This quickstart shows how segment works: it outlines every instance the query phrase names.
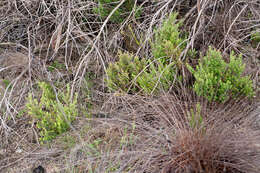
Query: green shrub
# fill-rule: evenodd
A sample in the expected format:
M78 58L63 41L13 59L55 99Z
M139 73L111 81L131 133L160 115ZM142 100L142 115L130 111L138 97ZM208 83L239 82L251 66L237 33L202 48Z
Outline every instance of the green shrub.
M150 60L147 61L149 66L148 66L147 70L146 70L138 76L136 81L138 85L142 88L143 92L147 94L157 94L161 91L165 90L166 91L169 89L172 84L174 80L175 75L175 71L173 65L174 64L164 64L160 59L156 62L152 62L152 64Z
M240 95L251 96L254 94L252 85L252 81L247 77L240 77L244 71L246 65L242 63L242 56L236 57L232 51L229 64L224 61L220 52L210 47L208 51L206 56L200 61L198 66L194 70L191 66L187 65L189 70L191 71L195 78L195 83L193 88L197 95L206 97L210 101L215 101L222 102L226 101L229 97L236 97Z
M114 63L110 63L107 72L108 77L106 81L109 88L113 90L121 91L125 92L134 93L141 91L146 94L157 93L161 90L168 90L171 85L173 81L175 76L174 77L175 72L171 65L163 64L160 59L156 62L151 62L151 60L140 59L137 57L133 57L133 55L127 53L119 54L119 61Z
M251 35L251 39L253 47L257 47L257 46L260 42L260 32L253 32Z
M111 22L116 23L122 23L127 16L133 10L134 10L135 1L131 0L126 0L113 14L110 19ZM96 14L100 15L102 19L105 19L120 2L121 1L115 0L96 0L97 3L98 1L98 6L93 9L93 12ZM141 11L140 7L139 7L135 9L135 15L136 17L140 16Z
M174 79L174 74L175 72L171 65L163 64L160 59L156 62L151 62L151 60L139 59L139 58L127 53L119 53L119 61L114 63L110 63L107 72L107 77L106 81L107 85L110 89L123 92L134 93L141 91L145 94L153 94L151 93L157 94L161 90L168 90L171 84Z
M55 138L58 135L64 132L69 128L69 124L74 120L78 113L77 108L77 94L72 101L70 98L70 88L67 84L67 91L59 93L58 96L60 102L61 103L57 102L55 93L50 85L44 82L39 82L39 86L42 91L40 101L32 98L32 94L29 94L27 101L26 107L29 115L30 115L35 119L37 124L36 126L40 131L40 142L51 140Z
M182 25L182 21L177 22L177 17L178 13L173 13L169 15L169 16L163 23L162 27L158 30L156 31L154 44L153 42L152 45L152 51L154 58L158 59L162 59L161 62L169 64L170 62L179 66L181 63L179 59L180 56L183 50L185 49L186 45L186 37L184 36L180 36L182 35L179 30L180 26ZM189 55L190 53L194 53L196 52L190 51L189 50Z
M120 90L125 92L130 91L128 92L135 93L141 91L146 94L156 94L163 90L168 90L174 83L176 77L177 80L181 80L181 76L177 76L178 68L181 64L179 57L181 53L185 47L185 38L180 36L179 28L182 22L176 22L177 13L172 13L169 17L163 24L161 28L156 31L155 41L152 45L152 52L154 56L154 60L148 59L150 60L143 59L139 60L139 58L126 53L119 55L119 61L113 64L110 64L107 70L108 79L106 81L109 88L113 90Z
M136 92L140 89L137 85L132 83L134 79L145 67L147 63L144 59L141 60L140 61L138 57L133 57L133 55L126 53L119 53L119 61L114 63L110 63L108 68L107 71L107 77L108 77L106 81L109 88L113 90L119 90L125 92L129 91L130 92Z
M153 47L153 54L155 58L167 58L171 57L175 55L178 56L181 50L182 49L178 46L183 42L183 39L180 38L179 28L181 24L181 22L178 22L176 21L177 13L174 13L170 15L168 19L164 21L162 26L157 32L156 30L155 41L152 45Z

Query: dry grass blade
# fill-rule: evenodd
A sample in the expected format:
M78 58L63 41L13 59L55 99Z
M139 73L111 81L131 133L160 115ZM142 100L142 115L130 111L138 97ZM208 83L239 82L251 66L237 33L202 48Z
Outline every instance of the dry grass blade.
M53 35L51 42L52 48L54 51L54 53L57 53L61 42L62 30L63 25L64 24L60 23L57 28L54 34Z

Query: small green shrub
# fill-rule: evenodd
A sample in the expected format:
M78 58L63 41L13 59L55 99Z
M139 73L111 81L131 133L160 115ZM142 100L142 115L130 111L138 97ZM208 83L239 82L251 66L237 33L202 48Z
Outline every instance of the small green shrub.
M110 64L107 70L108 79L107 80L108 87L114 90L120 90L125 92L129 91L133 93L140 91L146 94L156 94L163 90L168 90L174 83L175 79L181 80L181 77L177 75L179 68L178 68L181 64L179 58L186 45L185 44L185 38L180 35L179 28L182 22L177 22L176 18L178 13L172 13L169 17L163 24L161 28L156 31L155 40L152 44L152 51L154 58L153 60L149 59L143 59L139 60L139 58L126 53L119 56L119 61L113 64Z
M71 87L67 86L67 91L59 93L58 96L60 103L56 101L56 96L51 86L44 82L39 82L39 86L42 92L41 96L40 101L32 98L32 94L29 94L27 101L26 107L29 115L30 115L35 119L37 123L36 127L40 130L40 140L41 142L50 140L54 139L57 135L61 134L69 128L69 124L74 120L78 113L77 108L77 94L72 101L70 98L70 88Z
M135 1L131 0L126 0L113 14L110 19L111 22L116 23L122 23L127 16L132 10L135 10L135 17L136 17L140 16L141 12L141 8L139 7L138 7L135 9L134 9ZM100 15L102 19L105 19L120 2L121 1L115 0L96 0L97 3L98 1L98 6L93 9L93 12L96 14Z
M185 46L184 42L185 38L181 38L180 36L179 27L181 26L182 22L177 22L176 18L178 14L176 13L172 13L163 23L162 27L158 30L154 32L156 32L155 38L155 42L152 44L153 52L153 56L156 58L160 58L166 61L172 58L177 59L180 55Z
M138 88L137 84L132 84L133 81L136 75L138 75L145 67L147 62L143 59L141 60L140 61L138 57L133 57L133 55L126 53L119 53L119 61L114 63L110 63L108 68L107 71L107 75L108 77L106 81L109 88L113 90L119 90L125 92L129 91L130 92L136 92L141 88Z
M179 30L182 24L182 21L177 21L177 15L179 14L174 12L170 14L168 18L164 21L162 27L157 30L155 36L155 40L153 44L152 42L152 51L154 58L158 59L162 59L161 62L169 64L169 63L173 63L179 67L182 63L179 58L186 46L186 38L185 34L180 32ZM192 57L195 56L196 52L192 50L188 50L188 55Z
M244 71L246 65L242 63L242 56L236 57L232 51L229 64L224 61L220 52L210 47L208 51L206 56L200 61L198 66L194 70L191 66L187 65L189 70L191 71L195 78L195 83L193 88L197 95L206 97L210 101L215 101L222 102L226 101L229 97L236 97L240 95L251 96L254 94L252 85L252 81L247 77L240 77Z
M253 46L253 47L257 47L257 46L260 42L260 32L253 32L251 35L251 39Z
M166 91L169 89L173 82L176 74L175 69L173 66L173 64L164 64L160 58L157 62L151 62L150 60L146 61L149 63L149 67L142 73L138 76L136 81L137 83L144 92L144 93L149 94L157 94L161 91L163 90Z
M106 81L108 86L110 89L123 92L134 93L141 91L145 94L153 94L151 93L157 94L161 90L168 90L174 78L174 71L171 65L164 64L159 60L156 62L152 62L149 60L141 59L141 60L137 57L133 57L133 55L125 53L119 55L119 61L114 63L110 63L107 72L108 77Z

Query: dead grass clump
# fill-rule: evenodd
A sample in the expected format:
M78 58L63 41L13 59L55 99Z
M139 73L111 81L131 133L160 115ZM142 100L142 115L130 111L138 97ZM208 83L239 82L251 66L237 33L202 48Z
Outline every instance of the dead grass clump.
M176 96L167 95L157 98L137 98L126 95L122 96L112 96L110 100L104 104L103 111L110 111L111 116L108 118L95 118L91 120L95 124L86 136L86 141L73 150L73 157L71 165L75 164L80 165L84 170L102 172L107 171L130 172L171 173L175 172L186 173L206 172L215 173L222 173L226 172L233 173L256 173L260 170L258 163L260 156L259 144L260 138L259 128L253 130L252 125L254 118L250 116L251 108L248 108L248 104L229 102L222 105L212 105L203 100L199 107L197 100L183 101ZM87 157L76 157L75 153L79 152L90 153ZM94 144L99 141L98 145Z
M173 142L173 146L169 155L172 158L166 163L162 172L166 173L177 172L209 172L214 173L231 172L240 173L258 172L259 168L257 163L259 158L259 150L256 145L259 141L259 137L253 136L257 134L248 130L243 130L239 128L232 129L227 127L230 123L224 123L224 126L220 125L217 127L210 129L206 129L203 133L203 129L201 132L189 130L185 131L183 130L177 131L175 139Z
M162 168L162 173L183 172L187 173L194 172L210 172L214 173L231 172L255 173L259 171L258 160L260 159L259 144L260 139L259 130L253 131L251 126L252 120L247 111L243 111L247 106L243 108L240 107L239 112L233 112L222 113L222 115L216 115L222 110L218 109L211 109L203 107L200 115L203 117L200 126L191 127L190 124L189 114L184 112L188 111L184 106L178 106L182 108L184 114L181 115L177 108L175 99L170 101L167 96L165 102L157 105L161 107L157 110L164 110L158 116L162 118L169 125L167 129L171 127L172 130L171 134L167 134L169 137L168 141L164 141L169 143L169 152L165 154L160 154L157 161L164 160ZM170 131L165 130L164 135L168 132ZM168 104L168 106L163 106L164 103ZM225 117L229 117L228 121ZM206 117L205 113L209 114Z

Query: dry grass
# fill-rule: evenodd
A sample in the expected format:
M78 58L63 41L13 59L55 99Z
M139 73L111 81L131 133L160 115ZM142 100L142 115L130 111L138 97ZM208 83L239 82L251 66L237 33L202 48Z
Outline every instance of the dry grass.
M58 0L54 1L46 0L39 1L33 0L23 1L1 0L0 5L0 141L0 170L7 172L27 172L41 163L49 172L151 172L158 173L184 172L190 173L203 172L218 173L227 172L258 173L260 157L260 138L259 127L253 128L256 118L259 114L257 107L259 103L259 53L260 46L252 47L250 40L252 32L260 31L260 3L256 0L241 1L235 0L209 0L197 1L171 0L135 1L137 5L142 6L143 12L139 18L135 18L132 11L122 24L114 24L108 20L114 11L103 22L98 15L93 13L93 9L98 4L93 0ZM186 54L188 49L194 49L203 55L210 45L222 51L224 55L233 50L237 53L242 53L247 67L246 74L251 75L257 95L251 102L244 98L234 101L230 100L223 104L208 103L202 98L197 98L187 87L173 88L174 92L166 93L160 97L150 97L135 95L112 94L108 92L104 82L107 64L116 61L118 51L128 51L143 58L151 58L151 43L154 33L154 29L159 27L166 15L173 11L178 11L180 19L185 20L182 30L188 33L187 46L186 50L182 52L181 61L186 59L192 64L197 64L198 59L188 60ZM80 109L81 115L73 125L68 133L75 137L76 145L64 149L64 144L61 137L46 146L37 143L37 130L34 125L30 123L31 118L23 112L28 92L32 92L36 97L38 93L35 85L38 80L50 82L54 87L56 82L62 88L67 82L72 85L71 96L76 92L80 93ZM201 106L201 114L203 118L203 126L196 129L190 128L188 115L191 109L195 110L198 102ZM183 68L182 74L186 77L187 85L193 82L189 72ZM55 62L64 65L50 72L49 68ZM91 95L87 95L84 91L92 79ZM91 74L91 80L86 78L87 74ZM88 107L91 102L92 110ZM121 1L117 8L125 1ZM92 115L86 118L85 114ZM9 83L7 87L3 82Z
M81 169L96 172L114 171L117 172L183 172L217 172L250 172L254 173L259 172L259 167L258 163L260 158L259 142L260 136L259 130L253 130L252 125L254 118L249 116L251 108L240 103L229 103L222 106L213 106L205 102L202 104L201 111L203 118L203 124L195 128L190 127L189 113L191 109L196 110L196 100L184 102L175 96L164 95L157 99L147 98L132 96L112 96L114 108L117 107L117 111L109 109L112 107L111 103L107 102L110 114L113 118L107 118L103 119L95 118L91 120L94 125L86 136L88 140L84 142L72 150L73 157L70 157L70 164L81 165ZM103 139L94 151L92 144L98 139ZM228 111L222 111L229 107L233 107ZM84 157L83 153L89 153Z

